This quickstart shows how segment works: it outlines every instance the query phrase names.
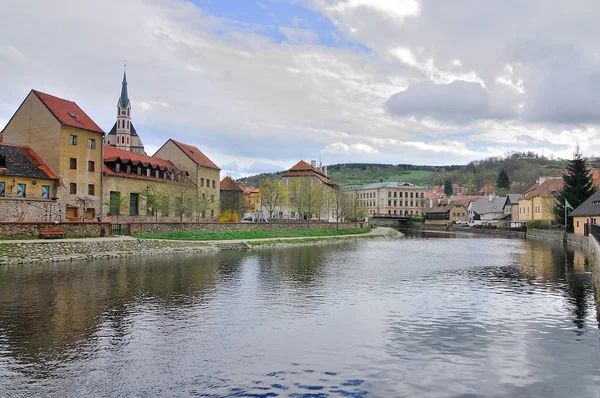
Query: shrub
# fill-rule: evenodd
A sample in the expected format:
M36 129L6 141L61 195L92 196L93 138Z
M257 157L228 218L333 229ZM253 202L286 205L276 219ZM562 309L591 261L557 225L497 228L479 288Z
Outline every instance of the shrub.
M527 221L526 225L528 229L550 229L551 227L551 222L548 220L529 220L531 221Z

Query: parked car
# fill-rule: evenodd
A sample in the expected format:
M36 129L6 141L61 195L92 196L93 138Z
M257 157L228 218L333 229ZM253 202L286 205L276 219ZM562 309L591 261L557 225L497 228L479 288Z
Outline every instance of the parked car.
M260 217L252 214L245 216L242 220L242 222L262 222L266 223L270 222L264 217Z

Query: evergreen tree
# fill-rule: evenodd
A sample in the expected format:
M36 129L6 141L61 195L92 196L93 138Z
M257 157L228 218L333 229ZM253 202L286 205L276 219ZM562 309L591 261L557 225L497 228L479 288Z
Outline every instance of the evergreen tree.
M453 193L453 189L452 184L450 180L445 180L444 185L444 192L446 195L451 196Z
M596 191L596 187L593 181L592 174L578 147L566 167L567 173L563 175L564 186L557 194L555 203L553 207L553 213L558 224L564 225L565 219L565 200L574 209L576 208L587 199ZM568 220L568 225L572 225L572 220Z
M502 188L509 189L510 187L510 180L508 175L504 169L501 169L499 173L497 178L496 185L498 188Z

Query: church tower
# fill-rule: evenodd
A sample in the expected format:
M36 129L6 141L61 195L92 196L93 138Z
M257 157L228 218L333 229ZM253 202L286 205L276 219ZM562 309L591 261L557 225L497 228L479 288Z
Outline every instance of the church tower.
M116 138L115 146L119 149L130 151L132 143L131 130L131 105L128 97L126 75L126 71L124 71L122 84L121 95L118 101L117 108Z

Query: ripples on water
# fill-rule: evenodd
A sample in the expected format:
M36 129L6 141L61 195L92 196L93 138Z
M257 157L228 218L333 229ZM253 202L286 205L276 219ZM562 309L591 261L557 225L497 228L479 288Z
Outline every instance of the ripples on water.
M600 339L592 268L584 254L557 246L526 241L440 234L353 243L209 255L130 259L94 263L23 266L0 269L0 396L126 396L283 397L376 396L474 397L479 396L597 397L600 384Z

